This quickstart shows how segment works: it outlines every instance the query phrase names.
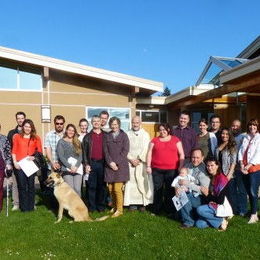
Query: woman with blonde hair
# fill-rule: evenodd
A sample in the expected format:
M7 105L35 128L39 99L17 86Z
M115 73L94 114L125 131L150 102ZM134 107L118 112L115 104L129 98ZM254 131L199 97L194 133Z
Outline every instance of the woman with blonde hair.
M62 175L65 181L77 192L80 197L81 195L82 173L82 153L81 144L78 138L78 134L75 125L71 124L68 124L65 130L64 137L58 141L57 148L57 153L61 168Z

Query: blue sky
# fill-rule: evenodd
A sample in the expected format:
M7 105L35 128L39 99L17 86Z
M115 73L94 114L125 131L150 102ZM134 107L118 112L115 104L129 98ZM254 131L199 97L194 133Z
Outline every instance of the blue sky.
M239 0L184 0L180 1L170 0L98 0L94 1L84 0L55 0L51 1L15 0L2 0L0 7L0 46L8 47L97 67L163 82L171 89L173 93L195 83L207 62L210 55L233 57L239 53L259 35L260 23L259 17L260 1L254 0L243 1Z

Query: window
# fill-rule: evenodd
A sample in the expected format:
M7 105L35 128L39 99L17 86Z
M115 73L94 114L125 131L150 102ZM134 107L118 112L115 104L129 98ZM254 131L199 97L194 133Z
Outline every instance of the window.
M210 128L210 118L213 114L212 112L208 111L201 111L199 112L193 112L191 115L191 124L192 128L194 128L196 132L199 132L199 121L203 118L205 118L208 122Z
M100 115L98 114L102 111L106 111L110 114L109 115L110 118L115 116L119 118L121 122L121 127L124 131L128 131L130 128L130 109L128 108L116 108L98 107L86 107L86 117L90 123L92 117L95 115Z
M19 71L19 87L20 89L29 90L40 90L42 85L42 82L41 75L30 73L22 71Z
M3 89L16 89L17 87L17 70L13 69L6 68L4 67L0 67L0 88Z
M0 89L10 89L15 90L19 89L24 90L41 90L42 88L42 78L40 74L23 71L18 68L10 68L2 66L0 66Z
M159 122L159 112L157 111L142 111L141 113L143 123L144 122Z
M137 110L136 113L136 115L140 116L142 121L142 122L147 123L167 123L168 120L167 115L167 111L162 110L158 111L160 110Z
M167 117L167 111L160 111L160 123L167 123L168 122Z

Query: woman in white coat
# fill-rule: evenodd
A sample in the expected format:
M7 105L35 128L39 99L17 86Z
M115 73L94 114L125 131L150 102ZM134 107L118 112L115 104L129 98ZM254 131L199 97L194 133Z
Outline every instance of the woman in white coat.
M260 140L259 127L259 123L257 119L251 119L247 125L247 134L244 138L241 146L239 152L238 157L240 164L242 173L248 175L249 179L250 198L251 214L248 224L256 223L258 220L257 212L258 208L258 192L260 184Z

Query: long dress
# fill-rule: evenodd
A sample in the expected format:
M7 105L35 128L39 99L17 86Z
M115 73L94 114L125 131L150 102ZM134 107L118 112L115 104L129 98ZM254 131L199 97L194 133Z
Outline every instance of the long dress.
M149 204L153 203L153 187L152 176L146 173L146 157L150 140L150 135L143 129L138 130L140 131L135 131L131 130L127 133L130 143L130 149L128 155L128 159L138 159L142 162L138 166L134 167L129 163L130 176L130 180L126 183L125 187L124 196L124 206L135 205L143 205L145 206Z

